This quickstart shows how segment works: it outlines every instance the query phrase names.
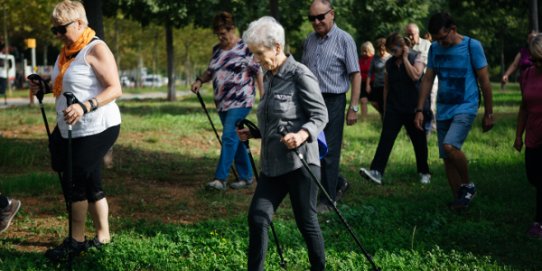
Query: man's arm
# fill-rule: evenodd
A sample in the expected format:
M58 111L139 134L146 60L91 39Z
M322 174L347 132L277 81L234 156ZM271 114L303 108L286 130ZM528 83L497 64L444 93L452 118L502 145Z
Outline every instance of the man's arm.
M420 130L424 131L423 125L423 121L424 117L423 113L423 109L425 101L431 90L435 76L435 74L432 69L428 68L425 73L422 79L420 86L419 96L418 103L416 109L416 113L414 121L415 126Z
M347 114L347 125L352 125L356 123L357 121L357 112L352 111L353 107L360 107L358 106L360 95L360 91L362 79L361 78L360 72L355 72L350 75L351 81L352 90L351 91L351 99L349 108Z
M478 81L480 84L484 102L484 117L482 122L483 128L483 132L487 132L492 128L494 124L493 113L492 94L492 90L489 78L488 66L476 71L478 79Z

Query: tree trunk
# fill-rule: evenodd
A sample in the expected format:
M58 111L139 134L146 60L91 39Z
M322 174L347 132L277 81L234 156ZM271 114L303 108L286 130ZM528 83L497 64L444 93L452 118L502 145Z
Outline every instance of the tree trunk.
M165 27L166 33L166 37L167 59L167 63L168 85L168 95L167 97L168 101L175 101L176 99L175 81L174 56L173 32L173 28L170 22L167 22Z
M278 22L279 20L278 2L278 0L270 0L269 3L269 5L270 15L276 19Z
M538 5L537 0L531 0L530 3L531 14L529 22L530 22L530 27L529 32L533 30L538 32L539 30L539 26L538 17L539 19L538 10Z
M83 5L87 14L88 22L89 20L89 25L92 29L96 31L96 35L103 40L105 40L103 25L102 1L103 0L92 0L90 1L84 1Z

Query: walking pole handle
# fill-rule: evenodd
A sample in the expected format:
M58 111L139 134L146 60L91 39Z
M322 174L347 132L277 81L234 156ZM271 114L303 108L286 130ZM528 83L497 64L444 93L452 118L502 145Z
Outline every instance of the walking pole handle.
M40 87L38 92L35 95L39 102L41 103L43 100L44 94L49 93L51 92L49 86L42 77L37 74L31 74L27 76L27 79L31 81L37 81Z
M72 92L66 92L62 94L65 96L67 104L68 107L77 102L75 101L77 100L75 96Z

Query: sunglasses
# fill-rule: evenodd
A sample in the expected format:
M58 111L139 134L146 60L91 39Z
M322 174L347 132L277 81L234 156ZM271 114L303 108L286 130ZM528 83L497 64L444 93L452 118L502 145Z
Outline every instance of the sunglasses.
M314 22L317 18L319 21L323 21L324 20L326 15L333 10L331 9L326 12L321 14L320 14L312 16L313 15L308 15L308 19L310 22Z
M63 35L66 34L68 26L75 22L76 21L73 21L66 24L58 26L51 27L51 29L50 29L53 34L54 35L59 34Z

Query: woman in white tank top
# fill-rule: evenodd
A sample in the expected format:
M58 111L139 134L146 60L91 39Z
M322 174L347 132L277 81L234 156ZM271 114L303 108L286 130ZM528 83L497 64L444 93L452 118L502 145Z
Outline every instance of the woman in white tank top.
M77 255L92 246L102 246L110 241L108 217L108 204L101 185L101 176L100 172L101 162L105 154L117 139L120 129L121 118L119 109L115 101L122 93L116 63L113 55L105 43L95 36L95 31L89 28L84 7L80 2L66 0L57 4L53 11L51 18L53 25L51 31L64 45L55 64L51 82L56 102L57 124L51 136L49 144L53 170L63 173L66 169L66 155L68 132L68 125L72 125L72 169L73 175L71 180L62 180L64 194L71 203L72 235L64 240L61 245L47 250L46 257L54 261L64 260L69 254ZM90 241L85 241L85 219L89 210L95 226L96 236ZM64 94L69 91L77 98L77 102L68 107ZM31 90L36 93L39 87L31 81ZM73 187L65 187L66 181L71 181Z

